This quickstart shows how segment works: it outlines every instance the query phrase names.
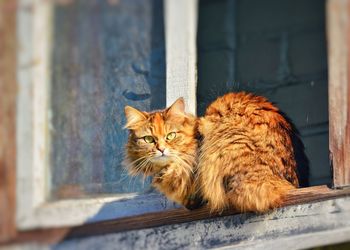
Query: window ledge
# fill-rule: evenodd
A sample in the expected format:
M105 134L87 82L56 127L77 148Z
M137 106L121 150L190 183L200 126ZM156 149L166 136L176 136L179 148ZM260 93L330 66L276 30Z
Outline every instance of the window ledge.
M275 236L284 236L278 233L278 227L286 227L283 232L288 235L296 230L301 230L305 227L311 232L316 232L331 229L336 229L345 228L350 230L350 198L341 198L339 197L350 196L350 189L336 190L332 190L325 186L317 186L306 188L298 189L292 192L285 200L283 207L262 215L258 215L250 213L242 214L238 214L233 210L225 211L221 214L210 214L209 210L205 207L197 210L191 211L181 208L171 209L171 206L160 207L164 211L150 211L148 213L125 217L112 220L91 223L79 226L54 228L23 231L18 234L17 238L10 242L14 243L29 242L31 241L54 244L63 240L67 241L76 239L101 235L122 235L130 233L139 234L148 230L153 231L159 230L153 227L165 227L173 230L185 227L182 231L193 225L211 224L211 227L220 227L227 227L227 223L231 223L235 230L244 230L240 227L245 227L258 222L259 227L247 229L244 231L248 238L265 231L271 233L270 231L276 230ZM197 227L189 231L187 235L196 234L202 234ZM230 233L230 235L235 234L232 229L225 233ZM143 199L145 207L150 204ZM275 221L279 221L277 227L273 226ZM323 225L320 221L326 220ZM264 231L259 231L261 226ZM125 206L123 210L129 210ZM167 231L161 230L164 234ZM170 209L165 211L164 208ZM335 216L338 218L330 218Z
M350 240L350 190L332 190L324 186L319 186L295 190L286 200L285 206L265 214L258 215L252 213L238 214L233 211L225 211L222 215L210 214L206 208L193 211L188 211L182 208L114 220L90 224L76 227L24 232L20 233L14 243L33 241L48 244L55 244L63 249L95 249L99 246L114 248L117 244L119 249L144 246L150 249L166 242L171 246L179 246L189 248L238 248L263 249L270 248L297 249L342 242Z
M157 193L151 193L142 195L132 194L83 199L76 199L62 200L45 203L38 207L31 213L25 216L19 217L17 220L17 225L20 230L28 230L46 228L54 228L69 227L93 223L109 220L113 220L128 217L137 216L148 213L157 213L166 210L179 208L176 204L168 200L163 196Z

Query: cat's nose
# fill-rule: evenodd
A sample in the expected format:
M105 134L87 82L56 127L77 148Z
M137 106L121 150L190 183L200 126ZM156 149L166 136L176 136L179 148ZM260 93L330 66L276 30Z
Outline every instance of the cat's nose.
M164 153L165 147L157 146L157 150L159 150L163 155Z

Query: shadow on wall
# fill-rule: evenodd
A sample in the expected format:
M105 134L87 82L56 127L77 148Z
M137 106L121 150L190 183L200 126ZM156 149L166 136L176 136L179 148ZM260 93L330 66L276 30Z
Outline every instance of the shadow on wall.
M309 185L310 171L309 160L306 155L305 152L305 148L303 143L300 137L300 134L298 130L291 120L285 113L281 112L280 112L283 116L291 125L294 132L292 136L292 141L295 159L296 159L297 167L297 172L299 183L299 187L308 187Z

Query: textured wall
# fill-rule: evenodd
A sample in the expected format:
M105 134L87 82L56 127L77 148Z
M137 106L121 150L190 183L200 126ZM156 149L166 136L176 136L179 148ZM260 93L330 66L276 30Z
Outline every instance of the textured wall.
M256 93L267 97L279 107L293 122L300 132L306 149L306 153L310 161L310 185L328 184L331 180L331 174L328 156L328 107L327 56L325 30L325 4L324 0L308 1L278 0L261 1L257 0L224 0L220 1L202 0L199 7L198 56L198 113L203 114L206 106L218 96L230 91L239 91L243 90Z

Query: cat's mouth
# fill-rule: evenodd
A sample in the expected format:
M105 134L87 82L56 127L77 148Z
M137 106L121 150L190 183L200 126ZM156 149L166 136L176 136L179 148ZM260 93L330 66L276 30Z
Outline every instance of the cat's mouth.
M169 163L170 159L170 157L166 155L159 155L161 156L157 156L153 157L151 161L153 161L151 162L157 165L165 165Z

